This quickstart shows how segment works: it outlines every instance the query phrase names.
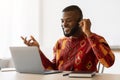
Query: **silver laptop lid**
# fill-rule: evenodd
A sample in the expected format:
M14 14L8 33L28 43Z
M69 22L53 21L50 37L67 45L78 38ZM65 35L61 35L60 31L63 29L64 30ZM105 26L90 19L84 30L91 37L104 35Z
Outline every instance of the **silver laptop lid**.
M43 73L44 72L44 68L42 64L41 57L40 59L39 51L37 47L10 47L11 55L13 59L14 64L17 72L32 73Z

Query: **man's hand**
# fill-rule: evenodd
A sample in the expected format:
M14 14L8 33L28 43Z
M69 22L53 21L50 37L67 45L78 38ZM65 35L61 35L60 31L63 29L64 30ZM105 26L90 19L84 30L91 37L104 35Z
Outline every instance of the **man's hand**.
M88 36L90 36L92 33L90 29L91 27L91 23L89 19L84 19L80 21L79 24L82 29L83 32Z
M32 35L31 37L30 35L30 39L28 41L26 36L25 38L21 36L21 38L27 46L37 46L39 49L39 44Z

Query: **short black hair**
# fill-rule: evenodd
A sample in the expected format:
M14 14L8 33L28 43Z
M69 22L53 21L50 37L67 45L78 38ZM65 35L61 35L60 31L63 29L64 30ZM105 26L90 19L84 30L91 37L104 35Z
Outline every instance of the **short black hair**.
M71 5L69 6L65 8L64 8L62 12L75 11L77 11L79 13L80 19L83 19L83 14L81 9L76 5Z

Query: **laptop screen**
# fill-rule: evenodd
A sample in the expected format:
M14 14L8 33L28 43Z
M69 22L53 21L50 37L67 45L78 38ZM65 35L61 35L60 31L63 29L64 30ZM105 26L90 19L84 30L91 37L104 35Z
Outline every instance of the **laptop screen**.
M13 59L14 65L15 65L16 71L21 72L36 73L40 73L44 72L44 67L43 67L39 53L39 51L37 47L10 47L11 55Z

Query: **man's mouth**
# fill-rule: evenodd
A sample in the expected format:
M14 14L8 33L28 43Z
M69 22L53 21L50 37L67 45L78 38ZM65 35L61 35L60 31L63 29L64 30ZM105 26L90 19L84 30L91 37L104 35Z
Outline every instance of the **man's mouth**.
M67 33L71 32L70 31L70 28L64 28L64 32Z

